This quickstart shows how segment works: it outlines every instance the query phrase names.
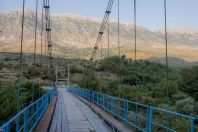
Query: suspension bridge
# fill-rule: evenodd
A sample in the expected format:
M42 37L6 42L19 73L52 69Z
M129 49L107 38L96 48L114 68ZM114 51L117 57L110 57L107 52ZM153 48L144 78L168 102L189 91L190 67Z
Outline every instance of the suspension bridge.
M33 67L32 96L32 100L26 107L22 108L19 107L20 103L20 87L22 83L21 73L23 67L22 63L23 55L24 32L25 10L25 0L23 0L23 9L22 13L20 53L18 86L17 91L17 114L2 124L0 128L0 132L7 132L14 131L18 132L22 131L26 132L30 131L46 132L44 131L57 132L108 132L112 131L129 132L127 131L136 132L159 132L198 132L198 118L188 115L181 114L170 110L171 109L163 109L140 103L135 98L136 102L130 100L108 95L103 93L82 88L72 85L70 81L70 69L68 65L68 75L67 79L58 79L58 75L56 65L53 60L53 45L51 39L51 31L50 14L50 0L43 0L42 11L42 20L41 41L40 45L41 49L40 54L40 75L45 74L41 71L45 68L47 69L47 76L51 78L51 82L55 81L53 85L49 86L42 86L47 92L43 95L40 94L41 84L39 87L39 98L35 99L34 92L35 94L35 82L39 80L35 80L36 54L38 54L37 48L38 44L37 42L38 38L37 34L38 0L36 0L35 14L34 45L34 51L32 67ZM104 57L102 49L102 40L105 29L107 28L108 44L107 57L110 57L109 46L110 41L109 38L109 30L110 26L109 19L112 7L114 4L114 0L109 0L105 13L90 59L92 61L96 60L96 54L100 44L101 48L101 62ZM165 34L164 38L166 47L166 67L167 69L166 76L167 84L169 79L168 54L168 42L166 18L167 17L166 10L166 0L164 0L164 16L165 20L164 23L165 27L164 30ZM137 60L137 40L136 17L136 0L134 0L134 54L135 63ZM120 58L120 26L120 13L119 0L117 0L118 18L118 55ZM90 69L93 73L93 64ZM169 97L169 92L167 89L167 97ZM44 34L46 38L43 38Z

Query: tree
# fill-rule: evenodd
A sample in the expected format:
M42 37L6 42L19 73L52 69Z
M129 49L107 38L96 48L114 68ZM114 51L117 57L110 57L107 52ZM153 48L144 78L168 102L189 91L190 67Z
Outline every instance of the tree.
M89 70L85 70L83 76L82 82L80 84L81 87L88 88L94 90L98 90L99 86L99 82L95 73L93 70L87 69Z
M177 83L173 82L175 81L170 81L169 79L168 83L168 85L166 81L167 80L163 80L155 86L152 91L153 95L153 97L157 97L161 98L165 97L169 96L167 97L172 97L177 91L178 90L178 86Z
M4 66L4 62L2 61L0 61L0 71Z
M181 113L186 114L192 114L194 111L194 100L193 99L189 97L190 98L187 98L183 100L177 101L176 104L176 110Z
M180 82L181 90L188 93L190 95L195 99L198 100L198 66L195 66L190 69L186 69L181 72L181 77Z

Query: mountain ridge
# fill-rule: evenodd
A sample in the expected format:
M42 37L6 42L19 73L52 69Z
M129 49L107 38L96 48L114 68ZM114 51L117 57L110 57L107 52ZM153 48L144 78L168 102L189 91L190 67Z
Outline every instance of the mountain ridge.
M82 58L89 58L97 36L102 20L98 18L94 18L82 16L76 14L66 13L61 14L51 14L52 37L52 41L54 45L54 53L57 55L65 56L66 53L60 48L67 48L76 52L77 56L79 51L87 52L81 55ZM18 51L17 47L19 46L20 42L21 20L21 10L16 9L6 13L1 13L0 18L0 30L3 32L0 32L0 44L1 46L0 51ZM196 54L198 51L198 30L193 32L191 31L190 35L187 31L183 33L172 32L168 32L168 37L169 56L180 58L190 61L198 61L198 55ZM146 59L152 57L163 57L165 54L165 48L164 35L163 31L152 31L143 27L138 25L137 28L137 37L138 59ZM120 27L120 36L121 54L124 54L131 58L134 50L134 28L133 23L121 22ZM24 38L24 52L32 52L33 50L34 39L35 12L26 8L25 13ZM110 39L111 55L116 55L117 39L117 24L116 20L110 20ZM38 44L40 44L41 20L41 15L42 14L38 13L38 29L37 34L38 40ZM106 29L103 38L103 51L107 51L107 32ZM97 52L97 58L99 58L99 52ZM38 52L40 49L38 45Z

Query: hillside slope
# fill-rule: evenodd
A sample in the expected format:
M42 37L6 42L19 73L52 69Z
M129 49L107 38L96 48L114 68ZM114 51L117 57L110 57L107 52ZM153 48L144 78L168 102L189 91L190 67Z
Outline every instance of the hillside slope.
M54 52L56 55L70 57L85 58L89 58L97 36L101 21L101 19L97 19L80 16L72 14L68 14L52 14L51 18L52 28L52 41L54 45ZM21 9L16 9L18 10L13 10L8 13L1 13L0 18L0 47L1 45L0 51L12 51L16 52L19 51L20 42L21 26ZM170 31L168 40L169 56L180 58L190 61L198 61L198 34L197 36L198 31L194 32L188 33L189 30L185 30L177 32ZM138 58L163 57L165 54L165 49L163 33L162 31L151 31L141 26L137 26L137 40ZM120 33L121 53L127 55L125 56L133 57L134 45L134 29L133 24L121 22L120 29ZM33 52L34 40L34 36L35 14L33 11L26 9L25 14L25 24L24 28L25 36L24 35L25 41L23 48L25 52ZM115 20L111 20L110 25L110 40L111 54L114 55L117 53L117 23ZM39 12L38 25L38 44L40 45L41 19L41 15ZM107 34L105 30L103 41L103 48L106 49L107 45ZM38 50L40 50L40 46L37 46ZM36 52L40 54L40 51Z

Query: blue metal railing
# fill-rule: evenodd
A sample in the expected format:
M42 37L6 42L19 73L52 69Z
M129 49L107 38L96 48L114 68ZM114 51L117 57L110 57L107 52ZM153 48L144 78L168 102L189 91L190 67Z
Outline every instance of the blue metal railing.
M92 91L87 89L70 87L68 90L72 93L74 93L81 96L86 99L94 103L120 121L125 124L128 128L139 131L146 132L158 131L163 132L198 132L198 118L181 114L164 109L162 109L146 105L139 103L126 100L111 96L98 92Z
M45 112L46 108L47 110L48 105L54 96L57 92L57 88L53 88L40 98L33 103L26 107L21 111L15 115L15 116L5 123L4 124L4 125L0 127L0 132L8 132L12 131L21 132L21 131L25 132L29 132L33 131L36 126L41 118Z

